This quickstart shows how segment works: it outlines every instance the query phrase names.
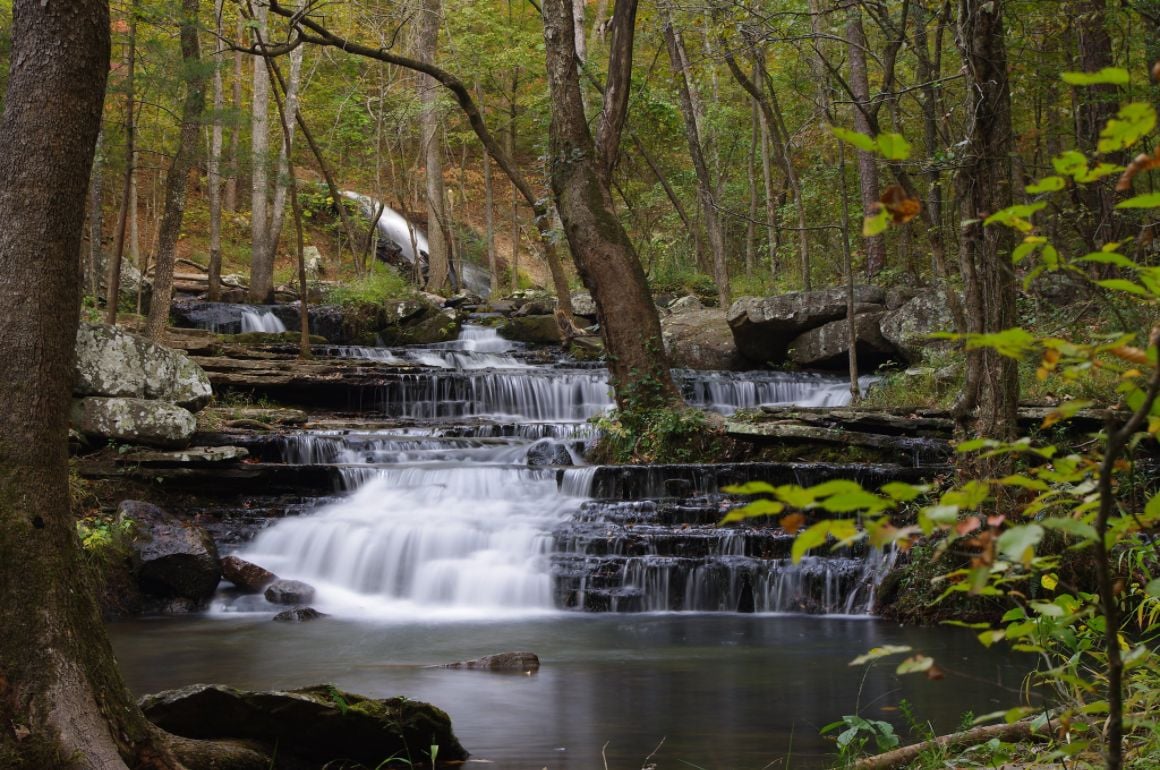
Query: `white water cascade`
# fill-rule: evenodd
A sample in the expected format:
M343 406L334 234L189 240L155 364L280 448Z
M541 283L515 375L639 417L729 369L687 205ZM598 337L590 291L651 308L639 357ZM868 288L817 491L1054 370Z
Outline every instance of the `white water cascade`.
M282 333L287 331L287 327L273 312L249 306L241 306L241 328L243 333L249 332Z

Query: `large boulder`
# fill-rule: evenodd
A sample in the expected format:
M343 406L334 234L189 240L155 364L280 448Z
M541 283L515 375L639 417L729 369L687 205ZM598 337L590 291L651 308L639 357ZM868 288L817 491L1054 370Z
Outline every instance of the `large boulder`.
M507 339L524 342L546 344L559 344L562 338L555 315L529 315L520 317L512 317L502 326L498 330L499 334Z
M823 369L848 367L849 339L849 325L847 319L841 319L811 330L798 337L791 343L790 358L797 366L804 368ZM895 348L883 337L879 324L885 313L869 313L855 316L854 325L858 363L860 371L868 371L897 358Z
M260 593L269 585L277 580L277 575L264 568L231 554L225 557L221 561L222 576L229 581L242 593Z
M908 363L918 363L922 358L925 350L948 345L947 341L931 339L930 335L936 332L954 330L954 321L945 292L930 292L913 298L897 309L888 313L882 318L880 326L882 334L898 351Z
M742 370L749 367L738 352L732 331L726 320L725 312L719 309L696 309L672 314L661 320L662 334L666 351L673 366L698 370Z
M574 315L583 317L589 320L595 320L597 316L597 311L595 303L590 293L585 292L571 295L571 302Z
M828 289L810 292L798 292L767 298L743 297L734 302L727 315L739 352L753 363L778 365L785 361L788 349L793 340L808 331L845 317L847 313L845 289ZM876 286L856 286L854 292L855 314L884 311L885 292Z
M125 500L118 507L118 516L133 522L133 563L138 586L144 594L158 598L190 600L194 608L204 605L212 596L221 578L221 573L215 544L211 536L199 526L179 519L154 505L139 501Z
M206 373L183 352L166 348L152 341L112 326L82 323L77 331L74 394L81 396L130 397L170 401L195 412L212 398L212 389Z
M540 667L540 661L537 655L531 652L518 651L495 654L471 660L452 663L441 666L442 668L486 670L497 671L511 671L523 673L531 673L537 671Z
M388 757L420 759L433 746L438 746L438 760L453 762L465 760L469 755L454 735L448 715L434 706L404 697L372 699L322 686L283 692L253 692L217 685L197 685L143 697L139 703L147 718L167 732L193 739L229 739L255 741L276 752L279 760L294 758L319 768L334 760L362 763L365 767L380 767Z
M87 436L103 438L120 442L175 449L185 448L189 443L197 427L196 417L188 410L168 402L135 398L93 397L74 399L71 414L71 426Z
M315 593L315 587L301 581L285 579L277 579L266 587L264 593L265 598L271 603L289 605L299 605L306 604L313 600Z
M439 310L432 305L428 305L420 312L410 314L398 322L390 323L379 331L379 335L386 345L418 345L448 342L457 339L462 322L458 313L453 309Z

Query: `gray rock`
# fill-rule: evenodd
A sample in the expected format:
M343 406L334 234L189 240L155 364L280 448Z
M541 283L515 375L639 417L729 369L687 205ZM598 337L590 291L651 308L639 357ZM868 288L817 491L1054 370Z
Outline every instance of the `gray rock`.
M197 685L143 697L139 703L147 718L166 731L191 739L232 739L254 741L277 753L278 766L295 759L306 765L320 768L337 759L379 768L385 758L417 756L437 744L439 760L458 763L469 756L454 735L448 714L429 704L403 697L377 700L323 686L283 692L251 692L218 685Z
M935 332L954 330L954 321L944 292L932 292L915 297L898 309L888 313L882 318L880 326L882 334L899 352L908 363L917 363L922 359L924 351L946 345L947 341L930 339L929 335Z
M519 651L521 652L509 652L486 656L472 660L446 664L441 668L464 669L477 669L497 671L513 671L527 673L538 671L540 664L538 656L530 652Z
M121 442L176 449L187 446L196 429L197 420L191 412L172 403L133 398L88 397L74 400L70 418L72 427L89 437L101 437Z
M222 576L229 581L242 593L260 593L269 585L278 580L277 576L264 568L233 555L229 555L221 559L221 566Z
M694 295L688 295L672 301L667 307L672 313L681 313L705 309L704 305L698 297Z
M790 343L805 332L844 317L847 313L845 289L827 289L813 292L798 292L767 298L744 297L735 301L728 311L727 318L741 355L755 363L777 365L784 362ZM884 311L885 290L871 286L857 286L854 291L855 314Z
M798 337L791 343L790 358L796 365L805 368L848 368L849 340L849 325L847 319L840 319L811 330ZM879 324L885 313L878 312L859 315L854 318L857 356L860 371L869 371L896 358L897 354L893 346L882 334Z
M733 333L726 321L724 311L717 309L700 309L675 313L662 319L661 323L664 345L673 366L699 370L741 370L750 368L738 352Z
M265 598L272 603L279 604L293 605L306 604L313 600L315 593L315 587L301 581L282 579L278 579L265 588L264 594Z
M890 287L886 292L886 299L885 303L888 310L896 310L921 293L921 289L907 286Z
M564 445L550 439L543 439L534 443L527 451L527 464L531 467L556 466L573 466L572 457Z
M498 330L500 335L511 340L533 343L548 344L558 344L562 341L559 326L554 315L531 315L522 317L512 317Z
M301 607L282 611L273 617L274 622L288 622L292 623L301 622L306 622L328 616L311 607Z
M134 572L139 587L143 593L151 596L191 602L196 606L203 606L212 596L222 575L215 544L211 536L199 526L183 521L154 505L140 501L126 500L118 506L118 517L134 522L133 553Z
M132 397L170 401L193 411L202 408L212 398L212 389L206 373L183 352L172 350L116 327L82 323L77 331L74 394L82 396Z
M156 451L134 451L121 454L118 459L123 463L135 463L159 466L187 465L194 466L235 463L249 456L248 450L243 447L231 446L206 446L168 452Z
M571 295L571 301L574 315L584 317L593 320L597 317L596 305L591 295L585 292Z
M549 315L555 312L556 302L554 298L547 299L536 299L525 301L512 315L518 317L544 315Z

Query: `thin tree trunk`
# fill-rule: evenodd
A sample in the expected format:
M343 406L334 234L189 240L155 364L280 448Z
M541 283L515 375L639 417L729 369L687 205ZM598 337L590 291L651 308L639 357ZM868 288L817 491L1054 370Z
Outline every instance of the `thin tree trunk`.
M780 244L780 232L778 226L778 202L774 195L772 178L770 138L770 131L765 117L761 113L761 148L763 180L766 206L766 227L767 245L771 278L776 279L778 270L778 251Z
M95 304L100 295L100 281L104 262L102 244L103 176L103 131L97 135L92 170L89 187L89 249L86 273L86 289Z
M519 253L520 233L518 219L517 189L513 179L511 191L510 229L511 235L511 255L509 263L511 295L519 291ZM515 154L517 127L516 123L518 106L517 102L519 75L519 68L513 68L512 73L510 106L508 130L505 136L507 157L515 159Z
M213 87L213 113L210 151L207 168L210 224L209 253L207 292L209 301L216 302L220 300L221 290L221 233L222 203L222 178L221 174L223 139L222 113L224 108L224 97L222 71L224 48L222 41L223 37L222 15L224 7L224 0L215 0L214 10L215 26L218 38L215 44Z
M750 146L747 162L748 218L747 217L744 251L746 273L751 275L755 271L756 257L756 240L758 197L756 178L756 157L760 140L760 120L758 107L754 101L751 105L751 123Z
M129 203L127 253L130 264L135 265L140 277L136 287L136 312L139 316L142 312L144 299L147 256L143 254L140 244L139 221L139 186L136 172L131 179ZM138 168L140 164L140 153L135 151L133 164L134 168Z
M685 65L687 59L682 50L683 46L673 23L671 8L667 2L661 4L663 31L673 73L677 80L678 92L685 128L686 138L696 174L698 196L713 261L711 265L714 280L717 285L719 306L727 309L730 299L730 288L724 241L712 179L703 154L696 116L696 107L688 81L688 72Z
M438 84L432 77L421 74L416 77L416 85L421 106L420 125L425 168L428 253L428 271L426 285L427 291L438 292L448 285L450 267L449 244L445 234L447 230L446 194L443 176L443 157L442 146L438 138L440 119L438 107ZM429 64L435 63L442 8L442 0L422 0L415 22L415 50L417 60Z
M106 323L112 325L116 323L120 293L121 270L126 236L127 222L134 173L133 162L135 155L135 87L136 31L139 0L132 0L129 11L128 48L126 60L125 133L125 167L120 208L115 232L113 251L110 257L106 282ZM143 274L139 280L145 280Z
M859 372L857 353L857 330L855 313L854 283L852 258L850 244L851 234L846 170L847 166L845 145L839 142L839 176L841 184L841 228L843 263L843 276L845 280L847 320L848 365L851 402L856 404L860 397Z
M867 52L868 44L862 22L860 6L854 2L847 11L847 46L850 64L850 87L857 102L854 111L854 127L858 132L869 135L873 133L868 115L870 108L870 90L867 66ZM861 204L864 216L872 212L879 197L880 180L875 153L858 150L857 155L859 174ZM866 260L867 277L872 278L884 268L886 263L886 242L883 234L863 238Z
M198 13L200 0L182 0L182 16L180 33L183 68L188 78L182 112L179 143L166 179L165 207L160 228L152 294L146 330L148 336L156 340L162 337L169 319L177 242L185 209L188 177L198 152L201 117L205 107L205 74L201 67L198 34Z
M484 149L482 156L482 160L485 194L485 236L490 282L490 289L492 297L498 297L500 289L500 280L498 270L495 237L495 212L494 189L491 167L491 161L489 153ZM475 85L476 97L481 113L483 110L483 91L478 79Z
M293 149L296 123L294 119L298 112L298 94L305 48L300 46L290 53L290 71L285 87L284 99L278 100L276 106L287 113L289 124L288 131L284 133L280 131L280 148L267 234L263 241L268 252L262 259L271 267L271 280L285 218L285 209L293 178ZM277 83L271 83L270 87L276 89Z
M240 151L243 80L244 75L243 54L238 50L234 55L234 72L232 86L232 95L233 117L231 124L228 159L228 175L225 186L224 207L231 212L237 212L239 208L239 179L241 172L241 156ZM240 42L245 39L244 20L239 16L237 20L237 38Z
M269 143L268 129L269 109L269 81L263 57L255 57L253 62L252 85L251 156L252 160L251 177L251 269L249 294L252 303L267 304L273 301L273 251L266 242L269 235L268 165ZM251 34L255 40L264 40L267 27L268 8L265 3L259 3L255 9Z
M1086 72L1095 72L1113 65L1112 41L1108 29L1106 0L1074 0L1069 11L1077 37L1079 69ZM1115 114L1119 100L1119 89L1111 85L1099 85L1094 87L1076 88L1072 90L1078 102L1075 109L1077 144L1089 157L1095 156L1100 134L1109 119ZM1119 239L1113 214L1115 199L1115 176L1085 186L1079 193L1086 209L1083 233L1089 250L1098 250L1102 245ZM1122 152L1105 160L1122 164L1126 162Z

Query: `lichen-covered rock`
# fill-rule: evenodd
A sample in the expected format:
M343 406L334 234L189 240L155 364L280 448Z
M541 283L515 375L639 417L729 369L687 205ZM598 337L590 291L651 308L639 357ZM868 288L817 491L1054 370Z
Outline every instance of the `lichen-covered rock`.
M190 609L201 608L212 596L221 577L216 547L211 536L199 526L183 521L154 505L140 501L126 500L119 505L118 516L133 522L133 556L134 570L138 585L144 594L160 598L186 600Z
M741 370L749 367L738 352L731 329L726 321L724 311L717 309L700 309L675 313L662 319L661 324L665 349L673 366L698 370Z
M453 341L457 338L462 324L460 315L454 309L440 310L428 305L425 311L408 317L405 321L390 324L378 332L386 345L419 345Z
M595 302L590 293L585 292L571 295L571 302L574 315L584 317L591 320L595 320L597 313Z
M841 319L811 330L796 338L791 344L790 359L799 367L823 369L848 367L849 339L849 327L847 319ZM879 324L885 313L870 313L855 316L856 351L860 371L869 371L896 358L897 354L892 344L883 337Z
M82 323L77 331L74 394L81 396L110 396L155 399L173 402L195 412L209 402L212 395L211 383L204 371L183 352L166 348L152 341L112 326Z
M572 466L574 462L566 446L552 439L545 438L533 443L527 450L527 464L531 467L558 466Z
M562 341L559 327L555 315L529 315L520 317L511 317L506 324L497 329L500 335L511 340L533 343L548 344L558 344Z
M514 671L524 673L536 672L540 667L540 661L537 655L531 652L519 651L495 654L472 660L446 664L441 667L456 669L477 669L499 671Z
M175 449L183 448L188 445L196 429L196 417L188 410L169 402L148 400L137 398L110 398L93 396L74 400L71 413L71 426L89 437L100 437L114 441Z
M667 306L670 311L674 313L685 313L704 309L704 305L698 297L694 295L687 295L673 301Z
M883 317L880 326L882 334L899 352L908 363L918 363L926 350L948 345L947 341L931 339L929 335L938 331L954 331L954 323L945 292L930 292L916 297Z
M727 320L732 329L739 353L753 363L778 365L785 361L788 348L794 339L810 330L845 317L847 310L845 289L827 289L810 292L798 292L767 298L745 297L736 300L728 311ZM856 286L854 292L855 314L884 311L885 292L876 286Z
M453 762L465 760L469 755L454 735L448 715L432 705L402 697L376 700L322 686L283 692L252 692L216 685L197 685L143 697L139 703L147 718L170 733L193 739L234 739L255 741L277 751L278 759L293 758L319 768L335 760L361 763L367 767L378 767L389 757L420 759L433 746L438 746L438 760Z
M293 605L306 604L313 600L315 593L315 587L301 581L284 579L277 579L266 587L264 593L265 598L272 603L279 604Z
M242 593L260 593L269 585L279 579L276 575L262 567L231 554L221 559L221 566L222 576L229 581Z

